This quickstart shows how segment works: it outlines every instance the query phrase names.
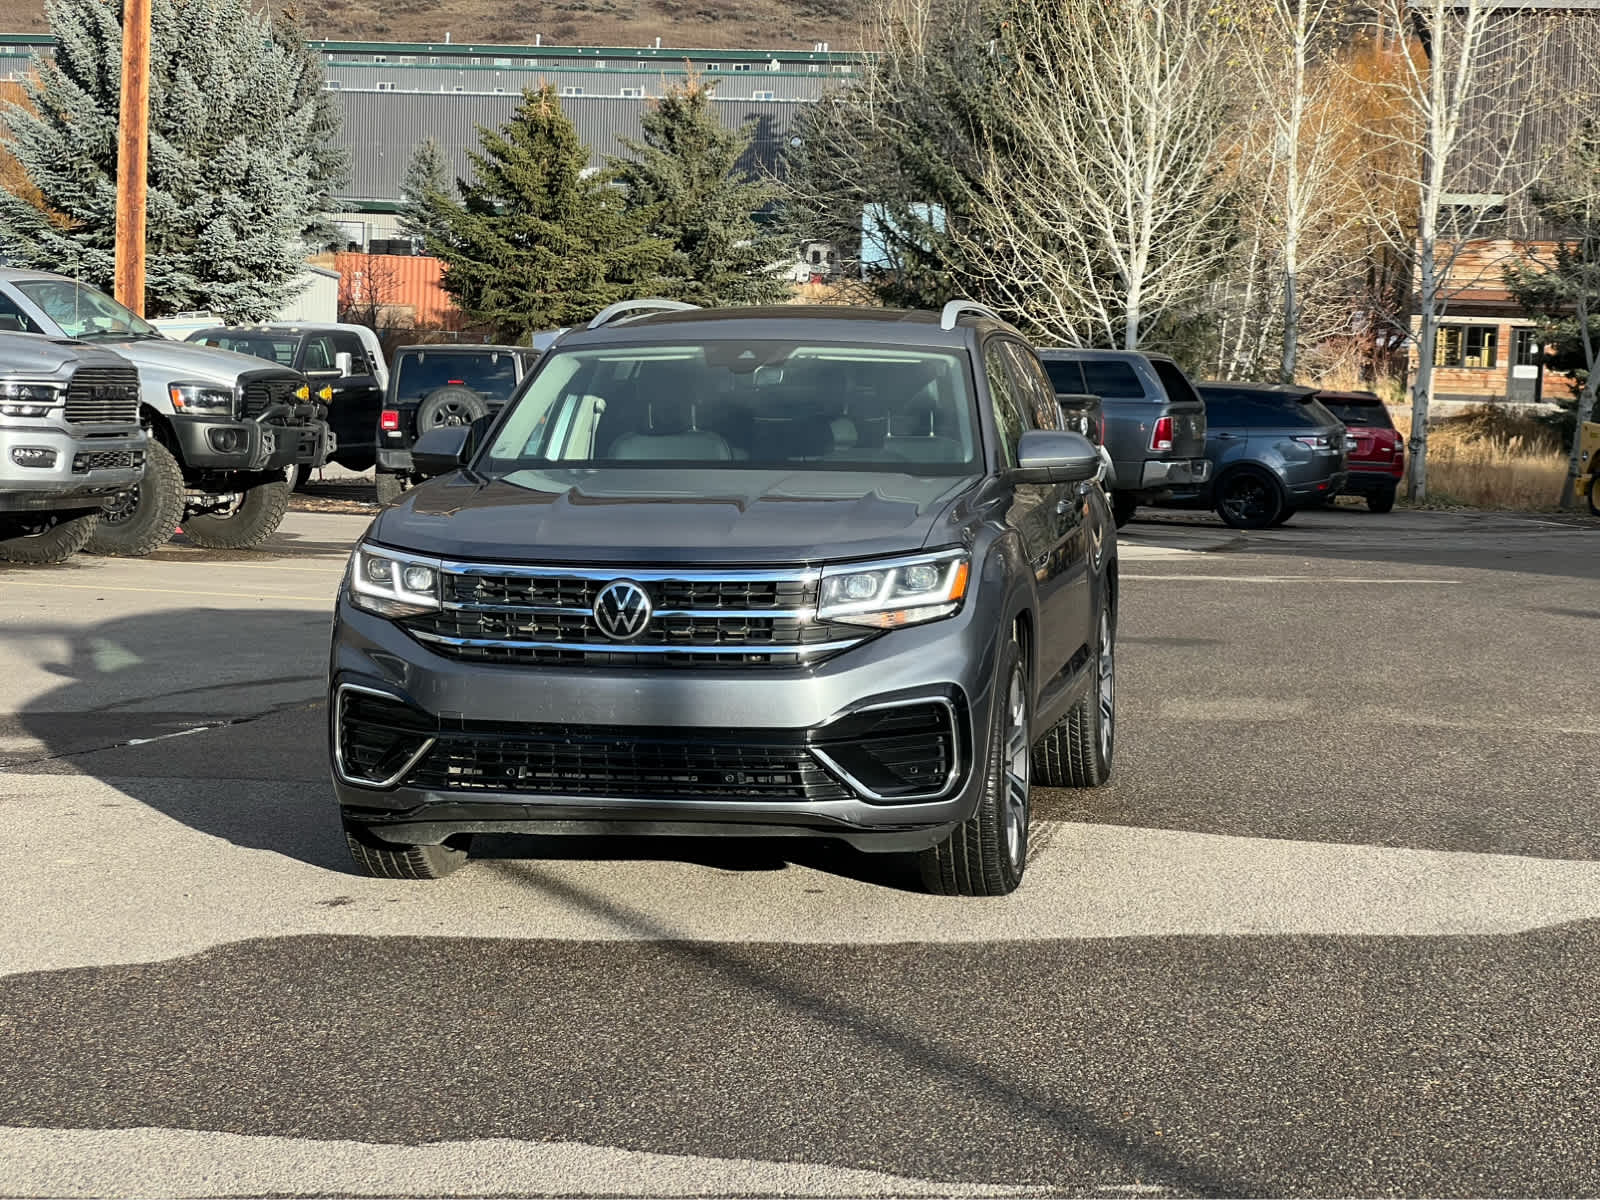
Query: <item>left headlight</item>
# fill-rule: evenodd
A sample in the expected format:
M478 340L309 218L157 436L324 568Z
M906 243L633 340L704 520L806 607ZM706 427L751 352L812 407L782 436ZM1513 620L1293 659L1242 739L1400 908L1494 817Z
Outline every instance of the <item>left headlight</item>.
M868 563L838 564L824 568L819 590L818 620L890 629L947 617L958 611L965 597L970 575L970 558L965 550L952 550Z
M169 385L169 396L175 410L181 413L194 413L235 415L235 393L232 387L208 382L174 382Z
M60 384L48 381L0 380L0 415L11 417L44 417L54 409L64 405L64 387Z
M398 618L440 609L440 560L411 555L363 545L354 550L348 572L348 583L351 602L357 607L381 616Z

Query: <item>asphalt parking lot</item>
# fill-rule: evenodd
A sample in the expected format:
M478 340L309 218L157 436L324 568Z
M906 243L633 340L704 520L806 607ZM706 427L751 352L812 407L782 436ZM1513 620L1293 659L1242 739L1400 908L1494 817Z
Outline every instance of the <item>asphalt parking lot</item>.
M207 553L177 543L142 562L77 558L58 568L0 567L0 793L11 879L0 958L0 1196L384 1195L787 1196L1294 1194L1579 1195L1600 1191L1600 836L1593 804L1600 527L1556 518L1337 510L1244 536L1204 519L1148 513L1124 532L1117 775L1097 793L1039 792L1030 874L1014 897L984 902L919 896L893 864L825 847L493 839L463 872L433 885L366 880L348 873L324 765L322 682L331 597L364 517L296 512L264 553Z

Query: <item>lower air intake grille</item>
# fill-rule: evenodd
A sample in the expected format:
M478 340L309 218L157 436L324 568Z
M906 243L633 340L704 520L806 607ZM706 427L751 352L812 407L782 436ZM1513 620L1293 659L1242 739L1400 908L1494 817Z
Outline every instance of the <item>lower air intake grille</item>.
M123 451L80 452L74 455L72 473L79 474L97 470L120 469L137 469L143 465L144 451Z

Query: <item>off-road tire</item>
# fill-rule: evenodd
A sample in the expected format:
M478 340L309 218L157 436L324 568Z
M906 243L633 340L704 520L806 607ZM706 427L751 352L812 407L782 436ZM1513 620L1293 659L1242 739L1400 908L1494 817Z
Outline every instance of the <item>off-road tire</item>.
M1369 494L1366 498L1367 507L1371 512L1381 514L1388 513L1393 510L1396 500L1396 488L1389 488L1382 491ZM1594 499L1590 497L1591 510L1594 511Z
M470 835L463 835L451 841L458 844L420 845L387 842L377 837L361 824L344 817L343 824L347 846L356 871L361 874L378 878L412 880L437 880L456 871L467 862Z
M0 518L0 561L30 564L53 564L63 562L85 546L93 533L99 518L98 510L55 514L38 514L37 521L51 523L39 533L16 532L14 525Z
M1026 865L1028 825L1027 780L1023 785L1024 806L1020 831L1020 853L1014 854L1006 834L1007 796L1011 783L1006 770L1006 739L1010 722L1009 700L1013 678L1020 678L1025 721L1032 721L1031 695L1020 648L1013 637L1002 652L987 740L981 746L983 781L976 812L937 845L921 852L918 861L922 881L927 890L939 895L996 896L1009 894L1020 884ZM1026 770L1028 754L1021 756Z
M1287 502L1280 484L1269 472L1255 467L1238 467L1225 474L1216 484L1214 508L1221 520L1230 527L1246 529L1265 529L1279 523ZM1255 511L1243 512L1229 504L1235 490L1253 486L1260 489L1259 504Z
M1036 742L1033 748L1033 773L1035 782L1048 787L1085 788L1102 786L1110 780L1115 746L1115 615L1103 605L1096 635L1097 644L1090 663L1091 687L1072 707L1065 716ZM1109 679L1109 706L1102 700L1102 678ZM1103 724L1108 736L1101 737Z
M211 514L197 514L185 520L184 529L189 540L197 546L215 549L249 549L257 547L279 528L287 511L291 493L287 479L277 478L255 483L246 489L233 514L224 517Z
M1119 492L1113 492L1111 498L1111 506L1115 526L1120 529L1130 522L1136 513L1139 506L1138 502L1133 496Z
M466 426L488 414L488 403L475 391L463 385L446 385L435 389L422 399L417 411L415 427L418 437L437 428L456 426Z
M85 546L87 552L95 555L133 557L148 555L167 543L175 532L183 516L186 497L186 489L181 469L173 455L159 442L152 440L147 447L144 473L136 489L136 502L121 521L103 512Z
M377 502L380 506L388 507L398 502L411 487L409 478L401 474L381 471L376 473L374 481Z

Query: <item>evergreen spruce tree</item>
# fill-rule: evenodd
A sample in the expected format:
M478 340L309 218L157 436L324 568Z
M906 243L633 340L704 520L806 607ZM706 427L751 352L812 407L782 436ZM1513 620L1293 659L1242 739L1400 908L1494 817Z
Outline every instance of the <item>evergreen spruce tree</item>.
M403 203L399 223L400 232L416 242L421 250L430 254L438 254L438 247L444 243L447 227L440 219L438 201L450 203L454 190L444 153L436 139L430 136L415 148L402 182Z
M471 322L489 325L498 337L512 342L536 330L568 326L588 319L610 303L653 294L671 249L668 243L645 233L636 215L628 210L623 193L597 174L586 174L588 155L550 85L524 92L522 102L502 131L480 130L481 151L470 155L472 179L456 181L462 202L434 193L426 200L441 233L435 249L444 264L443 287L453 296Z
M732 130L723 124L712 106L712 86L691 76L686 84L669 87L663 98L642 117L643 142L621 139L634 158L612 158L611 176L626 187L629 208L639 216L648 232L667 241L673 249L662 286L661 295L708 307L779 302L792 294L792 284L771 269L791 256L789 241L758 224L755 217L775 201L779 192L772 184L754 179L743 163L752 141L752 129Z
M247 0L153 0L146 308L150 316L197 308L234 320L265 319L289 299L305 258L304 236L317 226L342 169L342 157L329 146L338 115L320 89L320 69L288 21L274 26ZM113 281L121 40L120 7L105 0L47 0L46 10L58 45L27 87L28 106L9 104L0 115L4 143L21 165L50 213L9 191L0 190L0 249L14 264L56 270L109 289Z

